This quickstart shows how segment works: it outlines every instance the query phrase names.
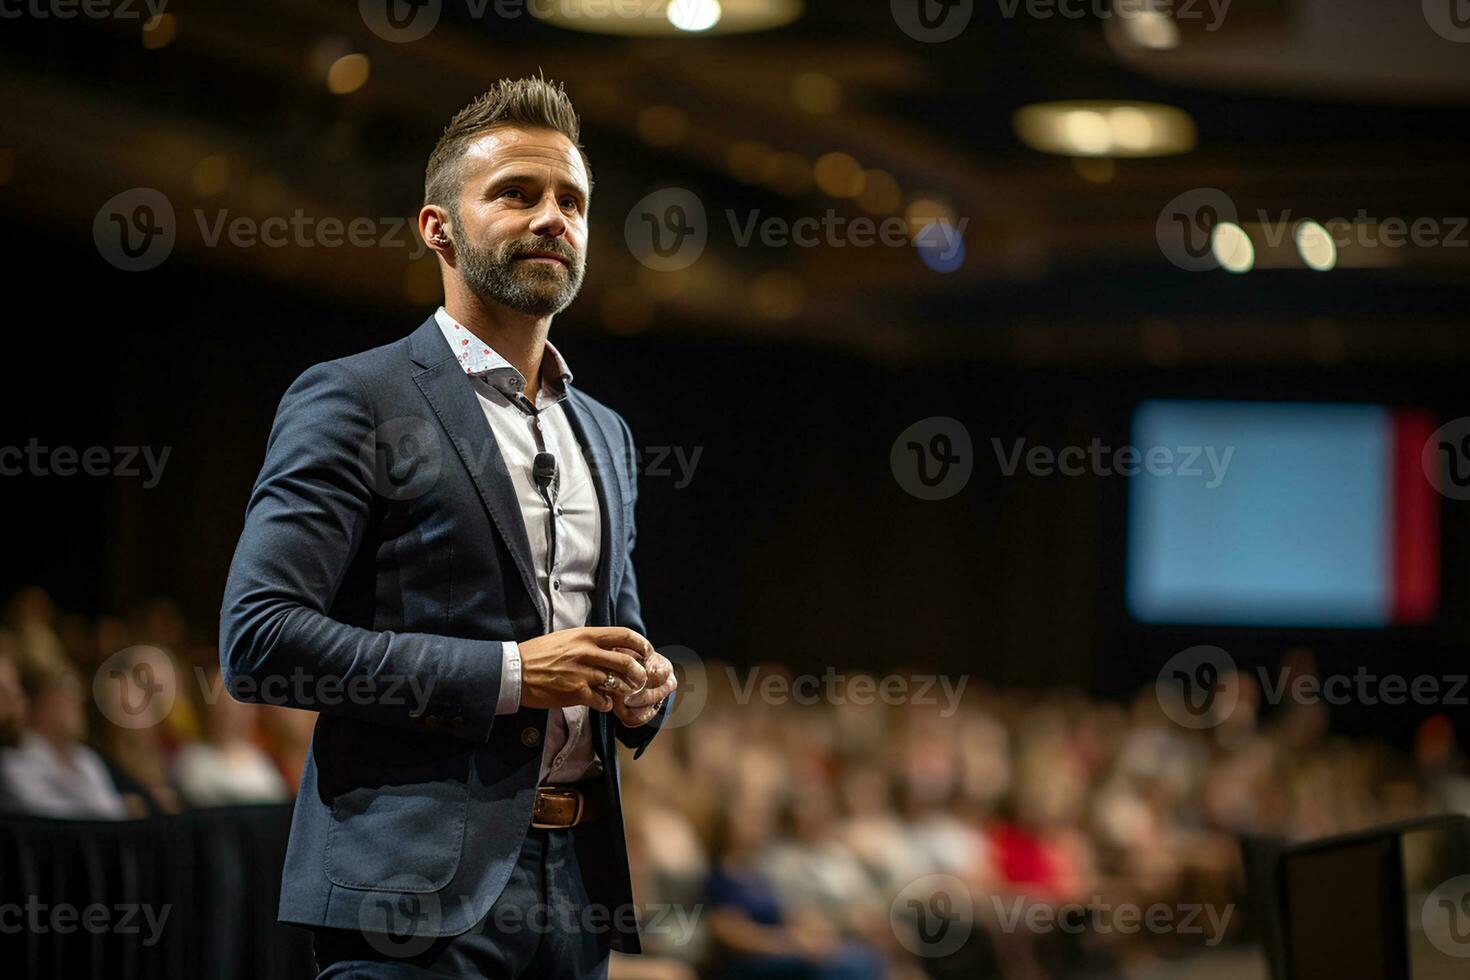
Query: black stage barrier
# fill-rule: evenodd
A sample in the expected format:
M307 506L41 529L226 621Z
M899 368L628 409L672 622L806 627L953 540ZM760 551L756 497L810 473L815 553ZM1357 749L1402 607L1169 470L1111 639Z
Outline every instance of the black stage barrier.
M1456 980L1470 976L1470 819L1460 815L1445 815L1406 821L1356 833L1294 845L1283 852L1276 870L1276 899L1280 924L1279 945L1270 958L1276 980Z
M204 980L293 980L314 977L309 933L276 923L276 908L291 811L288 804L212 809L135 821L71 821L6 816L0 819L0 975L31 980L94 978L109 980Z

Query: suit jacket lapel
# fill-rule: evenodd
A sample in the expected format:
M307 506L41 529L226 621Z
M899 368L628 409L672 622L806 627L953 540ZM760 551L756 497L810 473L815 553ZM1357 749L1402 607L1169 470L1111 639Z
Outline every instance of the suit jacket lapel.
M573 386L563 404L567 417L589 463L602 513L600 558L593 615L611 625L613 616L612 603L626 557L626 530L624 526L623 494L606 436L592 413L580 403L580 393Z
M468 376L463 372L432 316L410 338L410 353L415 362L426 368L413 376L458 454L464 462L491 519L505 543L547 630L551 627L534 572L528 535L521 512L518 497L491 429Z

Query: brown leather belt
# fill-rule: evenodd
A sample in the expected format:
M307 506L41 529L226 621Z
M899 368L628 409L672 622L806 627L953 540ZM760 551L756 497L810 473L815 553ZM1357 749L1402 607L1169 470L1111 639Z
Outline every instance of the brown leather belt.
M599 818L604 815L608 807L606 787L601 779L570 785L538 786L533 807L531 827L544 829L573 827Z

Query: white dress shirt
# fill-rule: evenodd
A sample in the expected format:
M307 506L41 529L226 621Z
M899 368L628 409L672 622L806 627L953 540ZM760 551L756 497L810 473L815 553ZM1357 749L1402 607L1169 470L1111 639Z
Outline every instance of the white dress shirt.
M585 626L592 604L600 555L601 514L591 470L563 408L572 374L557 350L547 341L542 364L542 384L534 407L524 393L526 381L515 367L440 308L435 315L442 333L472 382L514 487L532 552L531 557L544 608L551 612L548 632ZM569 783L599 775L602 767L593 750L588 707L574 706L549 711L540 774L541 784ZM518 643L506 641L497 714L516 713L521 701L521 663ZM554 454L558 469L554 486L555 521L532 475L534 458L540 451ZM555 525L554 550L550 536Z

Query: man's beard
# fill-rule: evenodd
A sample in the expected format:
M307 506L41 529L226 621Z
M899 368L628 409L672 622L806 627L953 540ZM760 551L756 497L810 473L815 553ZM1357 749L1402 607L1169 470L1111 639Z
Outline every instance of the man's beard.
M535 238L479 247L463 240L457 231L451 230L463 281L478 296L527 315L548 316L559 312L570 304L579 291L585 271L584 263L571 247L556 239ZM524 255L537 252L561 257L567 261L566 266L553 266L517 259Z

